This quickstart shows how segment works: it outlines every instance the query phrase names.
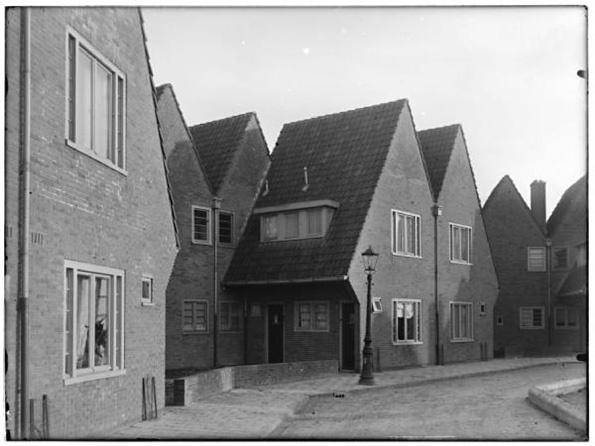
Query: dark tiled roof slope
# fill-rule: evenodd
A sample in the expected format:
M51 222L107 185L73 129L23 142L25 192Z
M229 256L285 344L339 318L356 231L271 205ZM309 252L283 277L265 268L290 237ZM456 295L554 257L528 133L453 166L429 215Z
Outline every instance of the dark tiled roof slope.
M558 296L563 297L571 296L584 295L586 292L587 265L582 265L580 266L576 266L569 272L560 289L557 293Z
M437 198L440 194L451 156L453 150L456 137L461 128L458 124L448 126L424 130L418 132L418 137L424 157L435 198Z
M564 219L567 213L575 203L584 202L586 211L587 185L587 179L586 175L582 177L567 189L558 203L547 222L547 232L549 236L554 235L559 225Z
M260 243L259 215L253 215L250 219L227 274L225 282L260 281L281 281L341 276L346 275L381 172L403 108L408 108L406 100L392 102L288 124L283 127L272 156L271 166L267 177L269 193L265 195L261 193L255 208L299 202L326 199L337 201L339 205L325 238L305 240ZM304 192L304 166L308 169L309 188Z
M190 130L202 164L206 172L209 183L214 193L217 194L233 162L234 156L245 133L245 129L254 113L247 113L240 115L231 117L198 125L192 126Z

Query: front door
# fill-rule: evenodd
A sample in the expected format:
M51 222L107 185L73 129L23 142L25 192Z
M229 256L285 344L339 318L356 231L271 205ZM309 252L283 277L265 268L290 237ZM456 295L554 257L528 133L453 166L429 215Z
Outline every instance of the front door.
M342 349L342 359L341 370L354 370L355 366L355 307L354 303L343 303L342 306L341 341Z
M281 304L268 304L268 320L267 324L268 342L268 363L283 363L284 332L283 305Z

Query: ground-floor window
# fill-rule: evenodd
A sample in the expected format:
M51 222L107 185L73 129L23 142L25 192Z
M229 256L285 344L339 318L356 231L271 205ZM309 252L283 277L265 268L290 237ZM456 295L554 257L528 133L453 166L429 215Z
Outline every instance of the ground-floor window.
M183 332L200 333L204 333L208 332L208 302L204 300L184 300L183 303L182 315L183 321Z
M556 307L554 313L555 317L554 324L555 329L578 329L578 312L576 308L568 307Z
M314 301L310 302L295 302L295 331L329 331L329 303L326 301Z
M468 341L473 340L473 304L468 302L450 302L450 309L451 331L451 341Z
M124 369L124 271L116 269L69 261L65 261L65 307L64 330L64 377L74 377Z
M544 307L520 307L520 329L544 329Z
M396 344L411 343L422 343L421 317L421 300L403 299L393 299L392 304L392 342Z
M219 323L219 330L223 332L241 332L241 322L240 309L241 307L239 302L220 302Z

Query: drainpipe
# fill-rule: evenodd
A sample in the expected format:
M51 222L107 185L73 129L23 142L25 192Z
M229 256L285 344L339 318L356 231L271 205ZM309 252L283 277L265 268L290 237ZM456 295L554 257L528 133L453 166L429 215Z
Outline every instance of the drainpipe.
M213 337L214 341L213 362L213 368L217 368L218 362L218 304L218 224L218 216L221 205L221 199L215 196L212 201L213 227L213 300L214 304L213 319Z
M246 293L244 291L244 311L243 315L244 323L244 364L247 365L248 363L248 301Z
M19 180L19 246L18 293L17 310L19 326L19 339L18 350L20 378L17 390L17 395L20 391L20 429L17 433L17 438L25 439L28 422L29 374L28 333L28 308L29 286L29 242L30 208L30 97L31 62L30 37L30 8L21 8L21 15L21 80L21 144Z
M436 365L440 365L443 364L440 348L440 329L439 306L438 283L438 217L442 215L442 207L435 203L432 208L432 213L434 217L434 288L435 310L435 327L436 343L435 347L436 361Z
M547 327L548 342L548 346L551 347L552 343L552 336L551 329L552 325L551 316L551 265L552 261L551 257L552 253L552 241L550 238L546 238L546 260L547 282L547 306L546 313L548 328Z

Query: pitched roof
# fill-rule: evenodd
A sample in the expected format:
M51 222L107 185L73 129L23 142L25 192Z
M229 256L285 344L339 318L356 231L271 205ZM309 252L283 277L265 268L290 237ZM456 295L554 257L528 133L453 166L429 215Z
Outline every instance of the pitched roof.
M569 210L572 208L573 204L583 201L586 207L587 183L587 178L585 175L578 180L567 189L558 203L547 222L547 232L550 236L554 234L560 224L561 224Z
M202 164L206 172L209 183L214 193L217 194L233 162L236 152L245 133L247 125L255 114L251 112L243 114L189 127Z
M587 268L585 264L581 266L576 266L572 269L570 271L566 277L560 289L556 294L561 297L577 296L586 294L586 284Z
M424 130L418 132L418 137L425 160L435 198L439 196L447 170L448 165L454 148L454 143L457 135L462 127L458 124L448 126Z
M250 219L226 276L225 282L242 282L306 280L346 276L383 166L403 109L408 109L406 100L392 102L287 124L283 127L272 156L272 163L267 177L269 193L260 195L255 207L259 208L292 203L327 199L340 203L325 238L317 239L260 243L259 234L259 215L253 215ZM308 188L304 191L304 166L308 169Z

